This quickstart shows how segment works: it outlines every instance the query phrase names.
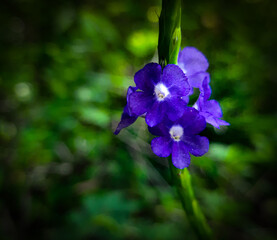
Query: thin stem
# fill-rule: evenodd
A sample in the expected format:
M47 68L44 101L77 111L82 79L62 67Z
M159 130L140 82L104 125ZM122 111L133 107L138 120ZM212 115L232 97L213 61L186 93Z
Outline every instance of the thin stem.
M177 64L178 54L180 49L181 41L181 0L162 0L162 9L159 21L159 41L158 46L159 62L163 69L167 64ZM176 168L172 165L171 161L169 161L173 182L177 189L178 194L181 201L184 209L191 225L200 240L208 240L212 239L212 233L200 208L196 199L195 198L191 182L190 174L187 168L181 170Z
M169 161L170 168L174 185L176 186L178 194L182 204L183 208L185 211L191 225L199 239L204 240L208 240L213 239L211 230L209 226L206 221L205 217L202 212L196 199L193 191L190 174L187 168L181 170L174 167L171 161Z

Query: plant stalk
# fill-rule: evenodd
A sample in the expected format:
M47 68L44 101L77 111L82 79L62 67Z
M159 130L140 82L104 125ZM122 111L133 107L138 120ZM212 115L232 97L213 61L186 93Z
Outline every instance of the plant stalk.
M168 64L177 64L178 56L181 45L181 0L162 0L162 9L159 21L159 40L158 44L159 64L164 68ZM209 240L213 239L211 230L195 198L191 182L191 177L189 172L187 168L182 170L175 168L170 159L169 161L170 169L174 185L175 185L184 210L193 229L200 240Z
M169 159L169 163L173 182L176 188L184 210L193 229L196 234L200 240L209 240L213 239L211 230L203 214L195 197L194 192L192 187L191 178L189 171L187 168L181 170L174 167L171 161Z
M177 64L178 54L180 49L181 43L181 0L162 0L162 7L161 14L159 20L159 37L158 44L159 64L164 68L168 64Z

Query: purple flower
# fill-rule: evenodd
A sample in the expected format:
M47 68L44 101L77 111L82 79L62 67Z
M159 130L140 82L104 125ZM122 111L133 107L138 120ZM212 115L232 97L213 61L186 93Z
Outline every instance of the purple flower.
M131 125L131 124L135 122L138 117L139 116L135 116L131 115L131 114L128 107L129 98L130 94L136 91L138 89L135 87L130 86L128 89L126 99L127 99L127 103L125 107L124 108L121 118L121 120L118 125L114 133L115 135L119 134L119 133L122 129L127 127Z
M209 73L206 72L209 66L208 60L206 58L200 51L193 47L186 47L181 51L179 52L178 61L178 66L181 68L188 78L188 81L191 87L197 88L201 88L203 80Z
M153 152L160 157L167 157L172 153L172 162L175 167L181 169L188 167L190 164L190 153L195 156L202 156L208 151L209 147L209 140L205 137L196 135L205 129L206 123L204 117L200 115L198 111L190 107L186 107L183 116L175 122L168 120L166 120L162 123L154 127L153 128L149 127L149 131L154 135L160 136L152 140L151 145Z
M138 116L146 113L146 123L151 127L152 127L158 124L163 120L165 115L171 120L173 121L181 117L186 106L187 102L184 97L189 93L190 89L187 79L184 73L177 65L169 64L162 70L160 65L156 63L150 63L136 73L134 78L137 88L140 90L130 94L129 101L129 108L131 115Z
M202 86L200 89L200 94L198 99L194 105L193 107L199 111L201 115L205 118L206 122L210 124L219 129L221 125L230 125L229 123L221 119L223 115L222 112L221 108L219 104L216 100L207 100L210 98L211 94L211 89L209 85L209 81L210 81L209 77L206 77L203 82Z

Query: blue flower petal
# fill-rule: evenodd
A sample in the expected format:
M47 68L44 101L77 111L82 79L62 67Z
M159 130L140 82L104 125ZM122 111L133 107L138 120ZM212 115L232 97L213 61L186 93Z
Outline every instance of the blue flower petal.
M185 136L182 140L186 145L190 153L195 156L201 156L208 152L209 148L209 141L207 137L196 135L192 135L194 136Z
M184 128L184 132L188 135L198 134L199 133L204 130L206 126L206 122L204 117L199 114L199 112L195 109L191 107L186 107L183 115L177 122L179 124Z
M158 124L161 123L164 117L165 113L165 107L164 102L161 102L155 101L151 108L147 113L145 119L146 122L148 126L153 127Z
M151 143L151 147L153 151L157 156L162 157L167 157L171 154L172 148L172 142L170 138L164 137L156 137L158 138L154 138Z
M180 67L188 77L198 72L204 72L208 69L209 65L208 61L201 51L193 47L186 47L181 51L179 52L178 61L178 66L180 66Z
M135 74L134 79L135 82L137 87L142 90L146 92L153 92L154 86L156 84L160 81L162 70L160 65L156 63L150 63L146 65L145 65L143 69L140 70Z
M134 115L139 116L143 114L148 111L151 107L153 105L154 101L153 95L150 95L144 92L135 92L130 94L129 99L128 105L130 112L131 115Z
M186 103L183 99L175 97L176 98L171 98L170 100L166 102L166 113L168 117L171 121L175 121L182 116L186 107Z
M190 87L186 76L180 68L176 65L172 64L168 64L163 70L162 79L161 81L165 84L167 88L169 88L170 93L172 94L172 92L170 90L171 87L175 87L173 88L178 89L178 94L180 94L180 96L185 96L189 93L190 89Z
M189 166L190 164L190 156L189 151L185 144L181 141L179 142L174 142L172 148L172 162L175 167L181 169L183 169Z
M153 135L159 136L163 136L170 137L169 133L169 129L171 125L167 126L166 121L167 123L167 119L165 118L162 123L159 124L153 127L149 127L148 125L148 128L149 132Z
M134 123L137 119L139 117L135 116L130 116L128 113L128 109L126 105L125 107L121 117L121 120L118 125L114 133L115 135L119 134L119 133L122 129L127 127Z
M212 113L213 116L219 118L221 118L223 116L221 108L219 104L216 100L210 100L206 102L202 109L202 111L203 111L207 112Z
M208 72L198 72L188 77L188 81L191 87L196 88L197 88L201 89L203 84L204 80L206 80L208 84L210 81L210 76Z

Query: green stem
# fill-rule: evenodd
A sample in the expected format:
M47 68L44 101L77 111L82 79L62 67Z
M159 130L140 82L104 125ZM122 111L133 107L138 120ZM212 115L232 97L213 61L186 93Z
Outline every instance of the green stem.
M169 161L173 182L177 189L178 194L189 221L191 225L199 239L204 240L208 240L213 239L211 230L209 226L206 221L205 217L202 212L194 195L194 194L191 182L191 177L189 172L187 168L181 170L174 167L170 160Z
M180 49L181 43L181 0L162 0L162 9L159 21L159 38L158 47L159 61L160 65L164 68L168 64L177 64L178 54Z
M181 43L181 0L162 0L162 9L159 21L159 41L158 45L159 63L163 68L168 64L177 64L178 54L180 49ZM195 198L191 182L190 174L187 168L181 170L174 167L170 160L170 166L173 182L177 189L178 194L182 203L183 208L185 211L191 225L200 240L208 240L212 239L212 233L200 208L196 199Z

